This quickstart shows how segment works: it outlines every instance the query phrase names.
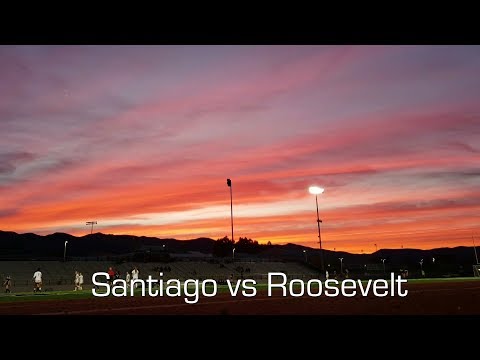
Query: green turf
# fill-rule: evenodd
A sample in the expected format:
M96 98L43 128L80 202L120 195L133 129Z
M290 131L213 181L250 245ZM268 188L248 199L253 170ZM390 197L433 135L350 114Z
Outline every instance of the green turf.
M78 299L90 297L93 297L91 290L83 290L81 291L53 291L38 293L34 294L33 292L24 292L5 294L0 295L0 303L4 302L27 301L50 300L61 300Z
M428 278L412 279L408 279L408 283L427 283L446 282L455 282L476 281L480 281L480 278L476 277L458 277L454 278Z
M50 300L56 301L61 300L69 300L89 298L94 298L91 289L79 291L52 291L33 294L33 292L25 292L5 294L0 294L0 303L17 302L29 301ZM476 281L480 281L480 278L468 277L461 278L436 278L414 279L408 279L408 283L411 284L446 282L457 282ZM229 291L228 285L217 285L218 293L224 293ZM267 290L267 283L260 283L255 285L258 290ZM139 296L142 290L138 289L135 292L135 296Z

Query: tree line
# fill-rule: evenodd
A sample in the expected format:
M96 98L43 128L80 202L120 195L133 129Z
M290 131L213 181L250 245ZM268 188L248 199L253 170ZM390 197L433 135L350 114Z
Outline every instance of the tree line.
M226 236L216 240L214 244L213 251L213 255L218 257L222 257L231 256L234 248L236 252L242 253L255 254L260 252L272 246L270 241L266 244L259 244L258 241L245 237L240 237L238 241L233 240Z

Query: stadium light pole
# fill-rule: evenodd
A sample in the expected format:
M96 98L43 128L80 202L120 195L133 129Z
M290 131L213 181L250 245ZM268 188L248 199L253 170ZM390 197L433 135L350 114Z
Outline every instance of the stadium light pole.
M341 266L340 272L341 276L343 273L343 258L339 258Z
M66 250L68 242L69 241L65 241L64 244L64 263L66 260Z
M235 253L235 248L233 248L232 251L232 261L234 261Z
M96 222L98 221L90 221L86 222L86 225L91 225L91 235L93 232L93 225L98 223Z
M316 201L317 221L318 230L319 246L321 254L320 253L321 264L321 268L322 274L324 271L324 254L323 252L321 239L320 224L322 222L319 217L318 202L318 195L323 193L324 189L320 187L316 186L310 186L309 189L310 194L314 194L315 196Z
M308 251L304 250L303 251L305 257L305 261L307 264L308 261L307 252Z
M227 185L230 189L231 207L231 231L232 241L234 244L234 240L233 223L233 204L232 187L232 183L231 179L227 178Z
M383 264L383 266L384 276L386 274L385 265L385 260L387 259L382 258L381 260Z
M375 245L376 253L378 250L378 248L376 243L373 245Z
M473 234L472 237L472 239L475 256L477 266L479 264L478 259L476 248Z

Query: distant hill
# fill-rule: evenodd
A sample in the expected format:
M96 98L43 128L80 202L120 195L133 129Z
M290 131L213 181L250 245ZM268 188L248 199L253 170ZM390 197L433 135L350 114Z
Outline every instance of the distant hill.
M20 234L13 232L0 231L0 259L63 259L65 244L67 240L67 257L84 257L107 256L149 251L187 252L192 251L212 253L214 243L214 239L202 238L189 240L161 239L154 237L123 235L114 235L99 233L90 234L79 237L64 233L56 233L44 236L31 233Z
M29 260L33 259L54 260L63 259L65 244L68 240L67 251L67 258L89 258L121 255L126 254L150 253L187 254L191 252L203 253L211 257L216 241L209 238L201 238L189 240L163 239L153 237L96 233L78 237L63 233L56 233L44 236L31 233L20 234L13 232L0 231L0 260ZM473 247L460 246L453 248L440 248L427 250L413 249L381 249L371 254L353 254L346 252L324 250L324 256L325 266L329 265L333 268L338 268L341 257L343 265L359 270L368 264L384 265L380 259L384 259L388 267L410 268L418 270L422 259L422 266L427 269L447 265L469 269L476 263ZM235 258L262 258L274 260L286 260L303 261L307 260L310 265L319 266L321 259L319 250L294 244L284 245L265 245L257 246L255 252L247 253L235 252Z

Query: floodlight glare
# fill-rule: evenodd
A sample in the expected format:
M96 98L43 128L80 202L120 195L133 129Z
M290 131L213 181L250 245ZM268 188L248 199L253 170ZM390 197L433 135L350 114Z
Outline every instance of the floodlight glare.
M316 194L322 194L324 191L324 189L320 187L316 186L311 186L309 188L309 192L312 194L318 195Z

